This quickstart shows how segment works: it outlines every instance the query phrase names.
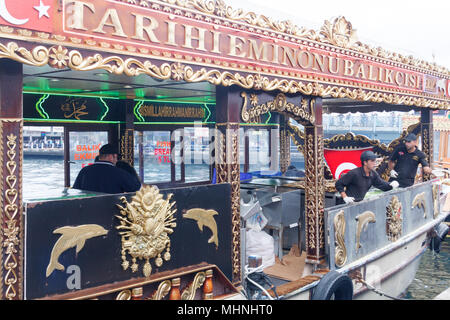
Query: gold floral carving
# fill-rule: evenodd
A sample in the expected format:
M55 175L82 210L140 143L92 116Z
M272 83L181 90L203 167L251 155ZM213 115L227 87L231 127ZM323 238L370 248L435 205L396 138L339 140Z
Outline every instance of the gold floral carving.
M132 198L129 204L124 196L120 198L124 206L117 205L120 209L121 216L115 215L120 221L120 225L116 227L119 230L126 230L118 233L122 236L122 266L124 270L128 269L129 263L126 257L127 252L132 258L131 270L135 273L138 269L137 259L146 260L142 271L146 277L150 276L152 269L149 260L156 257L155 264L158 268L164 263L161 254L165 249L167 251L163 256L164 260L168 262L171 258L170 251L170 240L169 235L173 233L173 230L176 226L174 215L177 210L173 208L176 202L171 201L172 194L169 194L165 200L157 188L153 186L143 186Z
M228 182L228 173L226 161L226 141L225 134L224 134L217 128L216 127L215 134L215 148L217 155L218 160L216 163L216 169L217 183L223 183Z
M359 142L364 144L368 144L372 146L376 146L387 152L388 148L385 144L381 144L379 140L372 140L367 137L368 136L360 135L355 135L351 132L349 132L345 134L339 134L332 137L328 139L324 139L324 143L325 147L332 143L351 141ZM343 146L342 149L346 149Z
M0 43L0 58L8 58L24 64L35 66L43 66L48 64L49 58L49 51L46 47L42 46L36 46L33 50L29 51L27 48L19 47L17 43L13 42L10 42L6 45Z
M133 147L134 143L134 130L132 129L126 129L123 133L120 140L121 160L125 161L131 165L133 165L134 159L133 151L134 151Z
M433 137L428 133L431 132L432 134L432 129L429 124L422 124L422 151L425 153L428 163L432 163L433 151ZM430 174L428 174L424 172L422 172L423 181L427 181L431 178Z
M230 183L231 185L232 238L232 259L233 281L236 284L240 282L240 177L239 154L239 124L235 123L226 123L224 124L216 124L216 153L218 157L216 164L217 183Z
M17 168L16 155L17 136L10 134L7 137L6 147L7 145L6 155L8 160L6 164L7 175L5 181L6 185L4 194L6 202L3 212L5 216L4 221L4 225L2 229L3 241L3 247L6 248L4 255L5 259L3 263L4 271L4 284L6 285L5 298L11 300L17 297L16 285L18 284L19 265L16 254L18 253L20 243L19 236L20 228L17 224L20 220L20 211L17 202L19 195L17 183L18 179L15 173Z
M402 213L402 204L397 196L393 196L390 201L386 209L386 216L387 214L386 223L386 231L389 241L395 242L401 236L402 232L402 220L403 222Z
M434 208L433 217L436 218L439 214L439 204L440 206L439 199L439 185L435 184L433 184L432 189L432 195L434 204Z
M170 291L172 286L172 282L170 280L166 280L162 282L161 282L158 287L156 291L152 296L150 299L151 300L162 300Z
M291 162L290 149L290 138L289 133L286 127L283 127L280 131L280 153L281 151L280 158L280 170L283 174L284 173L288 170L287 169Z
M255 119L261 115L271 112L276 111L280 113L286 113L296 119L300 118L310 124L314 124L315 120L314 109L314 98L309 101L303 98L301 101L301 105L297 106L287 101L285 94L281 93L276 96L273 101L270 101L265 104L258 105L257 95L251 95L250 100L253 107L247 110L248 98L246 92L241 92L241 96L243 99L243 105L241 109L241 117L244 122L255 122Z
M125 290L123 290L117 295L116 300L131 300L131 296L132 296L131 290L127 289Z
M320 258L321 252L325 247L323 212L324 207L323 200L325 196L325 184L323 172L323 145L323 140L316 127L307 131L314 131L314 135L310 133L306 133L305 147L305 203L306 225L307 253L316 263Z
M194 279L191 284L186 287L181 294L181 300L194 300L196 292L203 284L206 278L206 276L205 272L200 272L195 275Z
M333 22L326 20L323 25L319 34L323 36L322 42L329 43L336 46L346 48L351 48L357 43L356 30L353 29L351 23L346 20L345 17L340 16L334 19Z
M54 46L48 49L43 46L39 46L30 51L25 48L19 47L14 41L5 45L0 44L0 58L7 58L34 66L42 66L49 64L56 68L67 67L76 71L103 70L116 74L124 74L128 76L137 76L143 74L162 80L172 79L177 81L196 82L208 82L214 85L230 86L235 85L248 89L271 91L277 90L283 93L287 93L339 98L348 98L356 100L432 108L437 109L446 109L450 106L448 101L430 98L425 95L414 96L405 94L380 92L370 88L365 90L361 88L353 89L344 84L338 85L323 84L313 79L304 81L291 80L275 78L271 79L259 74L249 74L243 75L237 72L222 71L215 69L200 68L196 70L180 63L164 63L158 66L147 60L143 61L133 58L124 59L118 56L103 57L100 53L85 57L77 50L69 50L61 46ZM252 70L242 70L246 73Z
M346 264L347 258L347 253L345 243L345 231L346 223L344 214L344 210L341 210L335 215L334 220L335 240L336 244L335 251L335 263L337 267L341 267Z
M232 253L233 273L234 283L240 282L240 177L239 154L239 144L238 129L233 130L231 139L232 145L232 160L230 176L231 180L231 195L232 225Z

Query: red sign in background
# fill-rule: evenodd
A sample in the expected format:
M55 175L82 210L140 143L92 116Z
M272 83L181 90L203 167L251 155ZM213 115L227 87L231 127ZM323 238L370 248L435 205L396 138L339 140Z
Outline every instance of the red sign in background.
M55 2L52 0L0 0L0 24L21 28L29 29L46 32L52 32L53 20L53 6Z

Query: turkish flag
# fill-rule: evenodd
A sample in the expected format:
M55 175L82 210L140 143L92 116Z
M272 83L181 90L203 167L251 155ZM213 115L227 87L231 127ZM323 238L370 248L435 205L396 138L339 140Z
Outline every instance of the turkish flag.
M56 1L52 0L0 0L0 25L7 25L20 28L29 29L46 32L52 32L53 28L53 24L54 6L56 5Z
M327 163L335 179L339 179L342 175L349 171L353 169L361 166L360 156L363 152L368 150L372 151L372 147L368 148L347 150L324 149L324 156Z

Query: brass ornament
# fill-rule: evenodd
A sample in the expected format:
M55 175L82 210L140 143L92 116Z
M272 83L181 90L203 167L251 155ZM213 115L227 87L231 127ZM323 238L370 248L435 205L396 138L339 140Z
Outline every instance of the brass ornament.
M335 241L335 263L337 267L341 267L346 264L347 258L347 253L345 243L345 231L346 223L344 214L344 210L341 210L334 218Z
M344 16L339 16L333 20L333 22L326 20L323 25L319 34L323 36L322 42L329 43L336 46L346 48L350 48L354 47L357 42L356 31L352 27L351 23L346 20Z
M217 183L231 183L231 189L232 237L232 259L233 283L236 284L240 282L240 240L240 177L239 154L239 124L234 123L216 124L216 150L217 159L216 164Z
M176 219L172 216L177 212L174 208L175 202L170 200L174 194L169 194L165 200L156 187L145 185L132 197L131 202L127 202L126 197L119 198L125 206L116 204L119 208L122 216L115 215L120 221L120 225L115 228L123 231L119 232L122 239L122 266L125 271L130 265L126 257L127 253L132 257L131 271L135 273L138 269L137 259L146 261L143 267L143 273L146 278L151 275L152 268L149 260L155 258L155 264L158 268L163 265L163 259L168 262L171 258L170 251L170 240L169 235L172 234L176 225ZM165 249L165 255L160 256Z
M131 290L127 289L125 290L123 290L117 295L115 300L131 300L132 295Z
M243 105L241 109L241 117L244 122L256 122L258 117L269 112L277 112L289 115L295 119L299 119L307 122L307 124L315 124L314 103L314 98L309 101L305 99L301 99L301 103L299 107L287 101L286 94L280 93L275 97L273 101L270 101L265 104L257 105L257 95L251 95L250 100L253 107L247 110L248 98L246 92L241 92L240 96L243 98Z
M433 184L432 189L432 193L434 205L434 210L433 217L436 218L439 214L439 204L440 206L439 199L439 185L435 184Z
M418 209L423 209L424 213L423 219L424 218L426 218L427 212L426 200L425 196L425 192L424 192L417 194L414 198L412 202L411 209L413 209L416 207L420 208Z
M402 220L403 222L402 213L402 204L397 196L393 196L390 201L386 209L386 216L387 214L386 223L386 231L389 241L395 242L401 236L402 232Z
M368 224L370 223L374 223L376 222L376 218L374 213L370 211L366 211L361 214L355 217L358 222L357 224L356 239L356 254L360 250L358 249L362 247L360 243L360 237L362 232L367 230Z
M15 287L19 280L20 270L18 269L19 265L17 254L20 247L20 241L19 237L20 227L16 224L19 222L21 211L17 205L17 201L19 194L17 187L18 178L15 173L17 168L16 156L17 136L10 134L6 136L6 147L7 145L6 153L8 161L6 163L7 175L5 181L6 185L3 187L6 189L4 193L6 204L2 213L4 221L1 232L3 240L3 248L6 248L3 255L4 261L2 265L4 268L4 277L3 284L6 285L5 298L11 300L17 297L17 292Z
M185 288L181 294L181 300L194 300L196 292L203 284L206 278L206 276L205 272L200 272L195 275L193 282Z
M306 137L304 149L305 151L305 203L306 233L307 255L311 256L317 263L325 246L324 231L324 215L323 211L324 207L323 199L325 198L325 181L323 171L323 140L316 126L311 128L306 127Z
M67 67L75 71L103 70L116 74L124 74L128 76L137 76L143 74L162 80L170 79L188 82L208 82L212 84L226 86L237 85L245 89L252 89L268 91L278 90L283 93L287 93L339 98L349 98L355 100L423 107L437 109L449 109L449 102L445 100L435 99L426 94L409 94L380 92L370 87L363 88L365 84L358 84L358 88L352 88L346 83L331 85L327 82L320 83L321 79L307 78L302 81L275 78L271 79L260 74L253 74L254 70L242 69L246 76L236 73L214 69L201 68L195 71L191 66L186 66L180 63L164 63L158 66L147 60L143 61L133 58L124 59L118 56L103 57L100 53L85 57L77 50L70 50L60 45L54 46L49 49L43 46L39 46L30 51L11 41L7 46L0 44L0 58L8 58L23 63L35 66L43 66L47 64L56 68Z
M214 243L217 250L219 245L218 234L217 224L213 216L220 214L216 211L211 209L207 210L200 208L194 208L188 210L183 214L183 218L187 219L191 219L196 221L200 231L203 231L203 227L205 226L211 230L212 234L211 238L208 241L208 243Z
M109 232L99 225L93 224L86 224L88 225L72 226L67 226L58 228L53 231L54 234L61 234L61 236L56 242L51 252L50 259L49 263L46 270L46 277L48 278L52 273L55 269L62 271L65 269L63 265L58 262L59 256L65 251L71 248L76 247L76 252L77 254L81 251L84 246L86 240L96 237L105 235Z
M150 300L162 300L170 291L172 287L172 283L170 280L166 280L162 282L161 282L158 287L155 293L151 296Z

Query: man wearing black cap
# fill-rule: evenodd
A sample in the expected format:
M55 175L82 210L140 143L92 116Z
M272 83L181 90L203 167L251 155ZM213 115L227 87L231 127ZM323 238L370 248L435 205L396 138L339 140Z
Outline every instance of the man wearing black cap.
M414 184L414 181L419 163L421 164L424 172L428 174L432 171L426 159L426 155L417 148L417 138L415 134L409 133L405 138L405 143L395 148L389 160L388 165L391 170L390 172L391 180L399 181L400 187L408 187Z
M363 200L367 192L370 188L372 186L384 191L388 191L398 187L398 182L394 181L390 184L383 180L374 170L376 163L376 154L371 151L365 151L360 155L361 167L356 168L351 170L342 176L337 180L335 185L337 190L341 195L342 199L346 203L358 202Z
M115 194L116 193L133 192L139 190L141 186L139 181L137 181L126 171L116 167L115 164L117 163L118 151L117 147L110 144L106 144L100 148L98 159L94 164L82 168L77 177L73 186L74 189L78 189L99 192Z

